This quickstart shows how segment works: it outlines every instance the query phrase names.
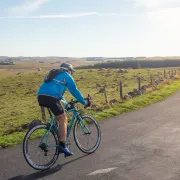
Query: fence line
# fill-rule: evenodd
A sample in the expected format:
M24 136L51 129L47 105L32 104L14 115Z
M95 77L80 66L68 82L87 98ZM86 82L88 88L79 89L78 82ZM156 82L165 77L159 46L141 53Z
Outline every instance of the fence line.
M120 81L119 86L119 90L120 100L125 100L129 97L125 98L127 97L125 96L131 96L132 98L138 95L140 95L144 94L145 91L146 93L146 89L150 87L154 89L156 89L154 88L160 84L160 83L166 79L170 79L174 78L177 74L180 74L177 71L177 70L166 71L168 70L164 69L164 73L162 73L158 72L156 76L157 76L157 80L152 79L155 77L151 74L150 77L150 81L148 85L145 85L141 86L142 80L141 82L142 78L143 77L137 77L137 89L135 89L131 92L128 93L128 95L127 94L123 96L123 83L124 82ZM109 103L107 93L107 85L105 84L103 88L104 90L105 103L109 105ZM179 70L180 72L180 69ZM118 91L118 88L117 89Z

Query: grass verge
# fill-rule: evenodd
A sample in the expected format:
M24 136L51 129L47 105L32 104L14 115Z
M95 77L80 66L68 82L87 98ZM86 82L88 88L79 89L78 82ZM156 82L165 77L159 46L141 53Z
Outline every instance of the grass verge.
M147 106L160 101L166 98L171 95L180 90L180 83L179 79L177 80L175 80L170 83L164 84L165 85L161 85L154 91L143 95L129 100L125 102L120 104L116 104L112 107L108 109L106 109L100 112L96 112L90 111L90 114L96 118L98 122L99 121L104 120L110 117L133 111ZM7 147L14 146L23 142L23 137L24 139L25 132L18 132L5 136L1 136L0 139L0 146L3 148Z

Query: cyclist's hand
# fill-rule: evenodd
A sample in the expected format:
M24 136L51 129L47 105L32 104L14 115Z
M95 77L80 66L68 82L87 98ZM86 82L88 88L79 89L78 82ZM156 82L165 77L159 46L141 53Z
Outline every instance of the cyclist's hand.
M90 104L88 100L87 100L85 105L84 108L90 107Z
M91 105L91 99L89 95L88 94L88 98L86 98L86 103L84 108L90 107Z

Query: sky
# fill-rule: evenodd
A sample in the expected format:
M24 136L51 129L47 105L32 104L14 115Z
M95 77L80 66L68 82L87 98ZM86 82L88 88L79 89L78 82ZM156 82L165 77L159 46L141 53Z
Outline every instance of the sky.
M74 57L101 56L105 57L140 56L180 56L180 51L179 47L180 43L180 0L12 0L0 0L0 56L63 56Z

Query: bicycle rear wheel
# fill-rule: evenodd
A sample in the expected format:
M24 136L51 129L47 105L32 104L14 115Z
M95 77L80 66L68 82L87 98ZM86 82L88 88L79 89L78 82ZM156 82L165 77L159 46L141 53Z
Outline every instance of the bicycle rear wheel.
M82 114L81 119L77 119L77 120L74 127L74 139L77 146L81 151L88 154L92 153L96 151L100 144L101 138L101 133L99 125L93 117L89 115L83 115Z
M48 129L47 125L38 125L28 131L24 138L23 145L23 153L26 160L29 165L33 168L37 170L45 170L50 168L56 161L59 155L58 148L58 143L59 143L57 134L52 130L50 131L48 131Z

